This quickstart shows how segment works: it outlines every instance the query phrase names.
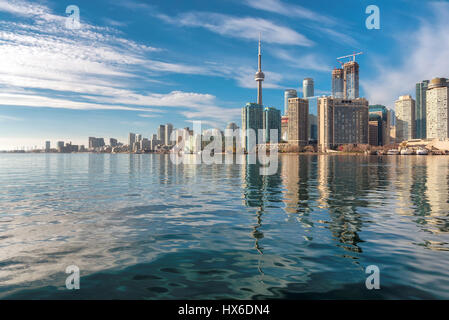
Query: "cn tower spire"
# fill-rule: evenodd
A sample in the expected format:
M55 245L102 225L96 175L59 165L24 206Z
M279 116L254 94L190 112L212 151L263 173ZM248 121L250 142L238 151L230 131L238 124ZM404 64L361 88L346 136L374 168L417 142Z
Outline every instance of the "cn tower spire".
M257 104L262 105L262 83L264 80L264 73L262 72L261 65L261 36L259 32L259 37L258 56L258 70L255 75L255 79L258 83L258 91Z

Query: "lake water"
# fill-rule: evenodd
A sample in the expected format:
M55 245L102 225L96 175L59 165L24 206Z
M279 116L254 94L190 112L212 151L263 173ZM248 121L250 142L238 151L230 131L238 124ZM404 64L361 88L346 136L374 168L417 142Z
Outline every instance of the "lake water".
M449 298L449 156L383 156L280 155L278 173L270 176L260 176L258 165L242 164L224 165L173 165L168 155L88 154L0 154L0 298L45 299L271 299L406 299ZM81 275L80 290L66 290L66 267L70 265L78 265ZM365 268L374 264L380 269L380 290L367 290Z

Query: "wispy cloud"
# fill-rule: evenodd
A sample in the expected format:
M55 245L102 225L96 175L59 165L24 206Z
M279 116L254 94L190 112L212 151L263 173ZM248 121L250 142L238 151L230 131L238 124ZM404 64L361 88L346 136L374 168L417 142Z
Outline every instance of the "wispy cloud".
M397 64L393 64L378 57L373 58L372 64L376 66L378 76L371 80L360 82L371 104L378 103L392 106L399 95L408 94L414 94L416 83L425 79L431 79L435 77L449 77L449 61L448 57L449 47L449 3L439 2L434 2L429 4L431 12L426 20L422 20L421 24L416 32L400 34L397 35L398 42L398 46L407 49L402 51L401 59L402 63Z
M247 5L256 9L262 10L279 14L291 17L296 17L322 23L333 24L337 21L333 18L313 11L302 6L285 3L279 0L246 0L243 2Z
M0 113L0 122L18 121L22 121L24 119L16 117L12 116L2 115Z
M288 45L304 46L309 47L315 43L305 36L290 28L276 24L272 21L260 18L248 17L239 17L228 15L209 12L191 12L184 13L174 17L162 14L156 16L164 21L178 26L201 27L209 30L213 32L224 36L249 40L257 40L260 32L263 34L264 42Z
M151 81L157 83L153 77L170 73L212 75L214 71L208 66L195 66L156 58L159 53L164 53L164 49L140 43L124 38L121 32L113 28L92 25L82 20L81 29L73 30L65 28L65 17L54 14L51 9L43 5L20 0L0 0L0 12L5 12L14 16L14 21L0 21L0 105L73 109L86 110L96 109L109 110L125 110L151 114L161 107L176 107L194 111L198 109L204 110L206 116L208 108L212 110L209 114L214 115L217 101L214 95L177 91L161 94L152 92L144 93L140 90L139 83ZM230 117L222 115L222 119L226 120ZM191 116L187 111L186 116Z
M324 61L322 58L317 55L313 54L300 55L293 52L282 49L276 49L272 51L273 55L287 62L290 67L307 70L311 70L325 72L329 72L331 69Z

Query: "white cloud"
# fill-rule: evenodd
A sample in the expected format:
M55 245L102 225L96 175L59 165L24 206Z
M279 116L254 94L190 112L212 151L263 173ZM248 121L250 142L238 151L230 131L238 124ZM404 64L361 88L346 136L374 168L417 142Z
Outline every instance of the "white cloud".
M213 32L224 36L249 40L257 40L261 32L264 42L288 45L306 46L307 47L311 46L315 43L305 36L288 27L278 25L266 19L249 17L238 17L222 14L207 12L189 12L173 17L161 14L156 16L167 22L179 26L201 27L205 28Z
M9 1L0 0L0 11L15 15L15 21L0 21L0 105L75 109L86 110L96 109L111 110L124 110L140 112L159 112L158 107L173 107L184 108L186 117L193 116L188 111L202 110L204 115L215 115L216 99L213 95L176 91L163 94L155 93L142 93L139 86L143 82L159 82L147 76L156 76L169 73L215 75L215 70L207 66L193 66L182 63L162 61L151 56L165 50L132 41L123 37L121 32L113 28L95 26L83 21L79 30L65 29L65 16L54 15L47 6L17 0ZM21 17L27 18L21 22Z
M378 76L371 80L362 81L361 84L371 104L375 104L379 103L389 106L393 106L399 95L408 94L415 95L415 84L425 79L429 80L435 77L449 77L449 61L448 57L449 47L449 3L437 2L429 4L433 15L427 15L428 19L422 21L416 32L410 32L398 35L398 46L404 48L401 53L400 63L382 60L378 58L371 63L375 65L378 72Z
M287 62L292 67L301 69L319 71L324 72L328 72L332 69L323 61L323 59L318 56L314 54L299 55L289 51L282 49L273 50L272 54L281 59Z
M291 17L296 17L310 20L322 23L335 23L335 20L322 14L317 13L302 6L284 3L279 0L246 0L245 4L251 7L265 11L272 12Z

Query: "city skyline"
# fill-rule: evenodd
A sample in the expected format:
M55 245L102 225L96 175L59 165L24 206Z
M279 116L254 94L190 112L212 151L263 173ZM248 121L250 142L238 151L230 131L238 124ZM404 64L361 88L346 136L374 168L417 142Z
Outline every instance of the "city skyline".
M79 2L82 29L68 31L64 26L66 16L64 7L54 2L39 4L22 1L0 1L0 21L5 31L0 35L5 44L0 46L3 60L0 102L0 151L22 146L44 147L45 141L72 141L76 144L86 144L88 136L113 137L124 143L129 132L138 132L150 137L160 123L172 123L176 129L191 126L191 121L200 120L207 125L223 128L229 122L239 122L241 105L257 100L254 81L256 44L261 32L264 49L264 105L283 110L285 89L291 88L300 91L303 78L314 78L316 95L331 95L331 70L339 65L335 57L361 50L366 54L357 58L362 66L359 96L366 97L371 104L383 104L392 109L398 96L410 94L415 97L415 83L445 75L437 71L445 68L447 62L438 55L432 59L422 59L422 64L409 71L405 67L418 56L423 57L434 48L444 50L449 13L448 3L421 3L412 0L406 10L418 10L417 23L400 42L384 30L401 32L398 26L410 15L400 12L400 6L380 1L382 19L381 30L368 30L364 27L366 3L352 4L347 14L340 8L332 8L322 11L317 4L298 5L286 1L266 0L257 2L249 0L242 4L212 4L200 9L181 5L172 10L164 3L149 5L136 1L107 6L106 14L100 14L103 5L97 3L95 8L83 1ZM141 32L152 26L168 38L162 39L151 32ZM99 49L88 55L81 55L89 43ZM400 43L408 40L412 50L404 53L400 48ZM391 53L386 57L381 54L385 45L392 45ZM193 40L190 47L178 38L187 35ZM217 17L215 28L206 22L212 17ZM300 14L307 22L295 25ZM399 67L386 71L387 67L399 63ZM144 71L138 70L143 63L149 63ZM324 27L320 27L315 21L322 18ZM231 32L232 28L240 28L241 34ZM50 57L55 58L52 67L48 63ZM180 28L173 24L180 17ZM93 41L95 35L106 40ZM202 55L208 56L206 60L198 62ZM78 45L80 49L69 54ZM150 15L154 20L143 19Z

